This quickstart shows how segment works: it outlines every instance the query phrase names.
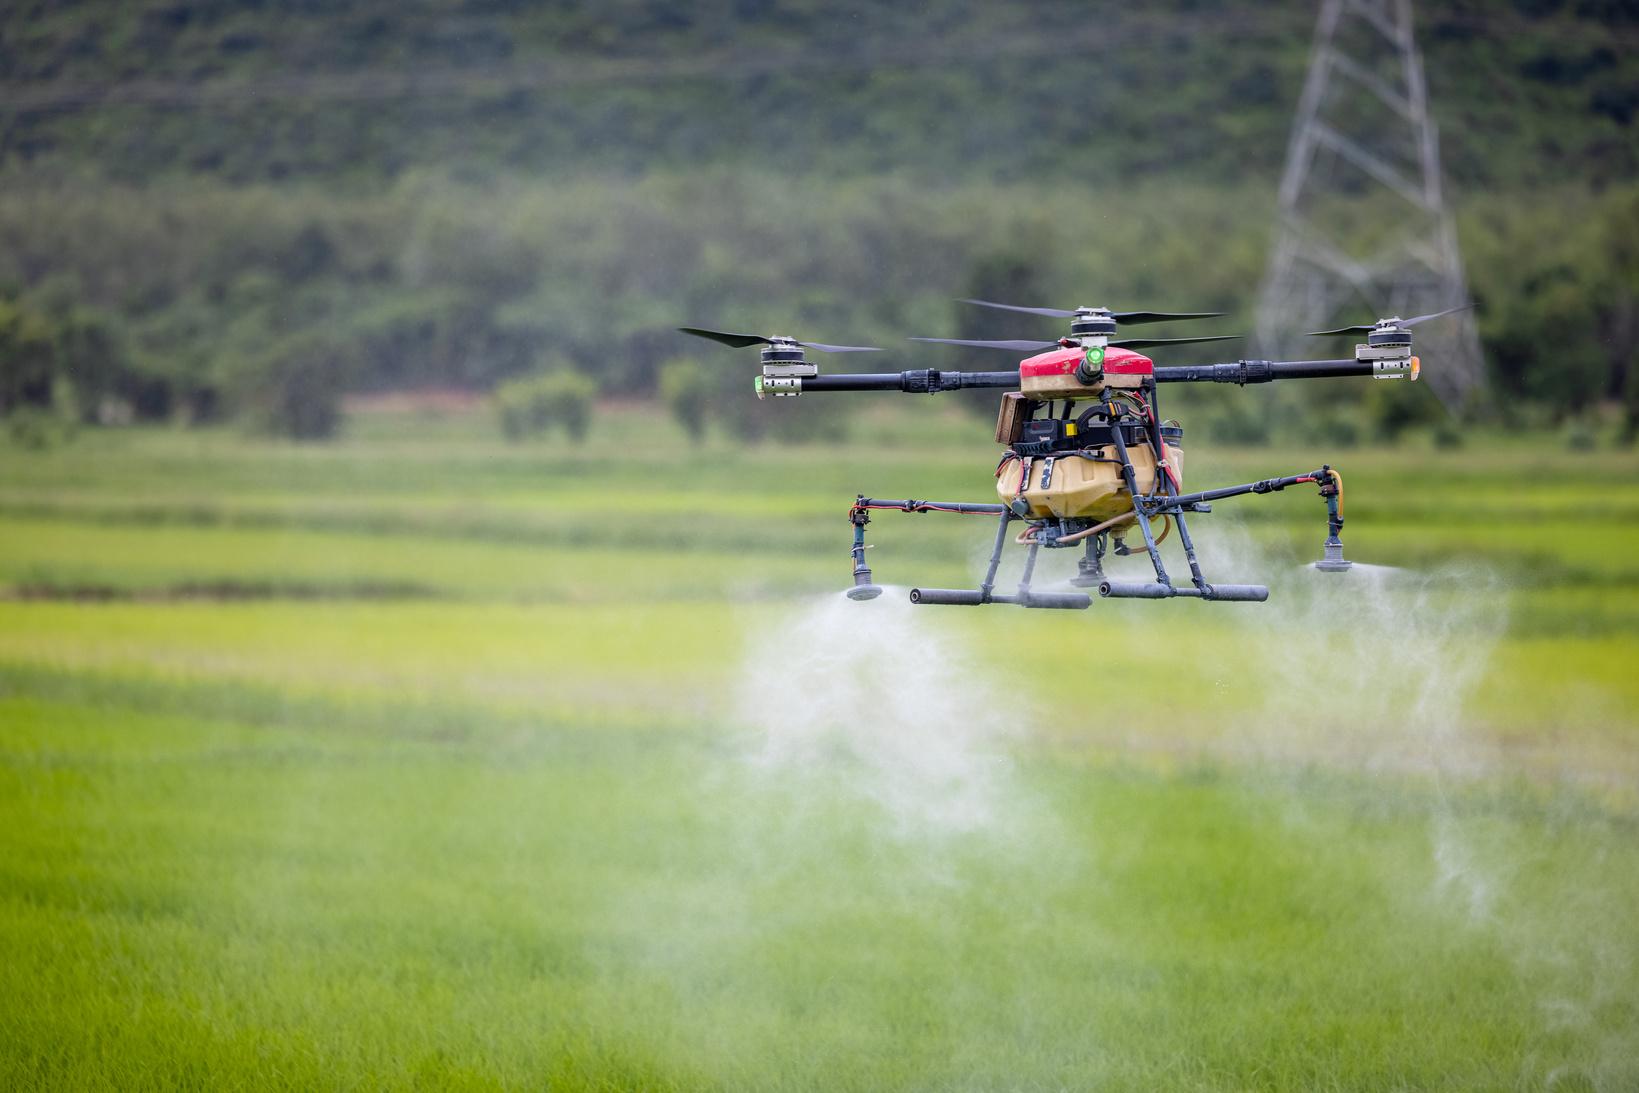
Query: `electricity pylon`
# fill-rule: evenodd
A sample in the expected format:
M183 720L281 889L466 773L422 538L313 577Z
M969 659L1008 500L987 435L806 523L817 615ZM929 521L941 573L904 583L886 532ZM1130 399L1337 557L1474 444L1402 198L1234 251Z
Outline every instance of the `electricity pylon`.
M1442 190L1436 125L1429 114L1422 61L1416 46L1410 0L1323 0L1305 83L1291 136L1280 192L1276 239L1260 299L1256 329L1263 354L1290 358L1300 353L1297 336L1303 332L1395 315L1407 317L1465 303L1469 298L1460 252ZM1462 312L1417 330L1417 352L1429 362L1425 377L1447 406L1459 406L1485 374L1472 312Z

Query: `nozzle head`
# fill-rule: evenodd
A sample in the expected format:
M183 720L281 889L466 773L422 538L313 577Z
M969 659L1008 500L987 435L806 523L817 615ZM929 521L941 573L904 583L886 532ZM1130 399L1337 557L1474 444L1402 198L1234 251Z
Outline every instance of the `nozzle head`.
M846 590L847 598L858 601L865 601L877 598L881 595L882 589L873 583L872 571L862 561L863 546L856 545L855 552L857 561L853 573L853 586ZM861 528L856 528L856 534L862 534Z
M1343 572L1351 569L1354 564L1343 557L1341 542L1329 541L1325 544L1323 558L1319 561L1312 564L1314 569L1324 572Z

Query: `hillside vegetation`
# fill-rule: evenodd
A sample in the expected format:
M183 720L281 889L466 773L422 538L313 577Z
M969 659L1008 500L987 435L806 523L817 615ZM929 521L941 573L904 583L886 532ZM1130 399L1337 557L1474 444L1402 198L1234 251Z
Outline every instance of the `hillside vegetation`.
M934 178L1116 181L1136 174L1175 173L1206 180L1265 178L1278 170L1312 35L1315 5L1294 2L1232 11L1184 0L1121 7L1040 0L996 5L964 0L927 7L870 0L841 7L812 0L721 0L693 5L650 0L541 5L490 0L245 5L227 0L94 0L88 3L11 5L0 41L0 79L17 88L0 143L6 170L35 166L128 181L198 173L238 183L305 177L370 185L417 167L455 168L479 177L514 170L532 175L729 165L840 177L909 168ZM1631 129L1639 102L1639 9L1631 3L1451 0L1416 5L1431 95L1446 135L1446 166L1458 185L1492 187L1631 178L1639 163Z
M661 364L699 350L671 330L684 321L887 345L974 326L949 301L981 291L1029 302L1220 309L1242 330L1266 256L1273 190L1307 56L1313 15L1307 4L1227 14L1182 3L1089 13L1078 4L947 5L932 14L890 4L604 5L548 9L500 3L254 7L220 2L14 6L0 24L0 352L10 364L0 388L0 410L99 420L240 416L279 433L327 435L344 391L434 385L486 388L515 373L572 366L592 374L608 393L653 393ZM1623 396L1639 421L1639 208L1633 116L1639 79L1639 15L1628 4L1422 4L1419 32L1494 380L1493 411L1559 418ZM710 358L736 392L747 371ZM950 352L927 364L984 366Z

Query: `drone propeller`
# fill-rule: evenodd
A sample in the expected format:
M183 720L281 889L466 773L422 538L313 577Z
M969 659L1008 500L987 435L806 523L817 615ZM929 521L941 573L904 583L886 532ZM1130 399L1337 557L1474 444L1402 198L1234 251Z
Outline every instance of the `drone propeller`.
M1366 324L1350 326L1324 331L1308 332L1307 336L1359 335L1368 334L1382 327L1405 329L1423 322L1475 307L1473 301L1465 304L1405 320L1395 318L1380 320L1375 324Z
M1150 311L1132 311L1128 312L1111 312L1109 317L1118 322L1133 325L1171 321L1216 317L1224 313L1170 313ZM1065 309L1019 306L964 297L961 302L998 309L1062 318L1072 318L1089 309Z
M913 337L908 340L981 348L990 348L1025 352L1049 349L1059 345L1059 341L1007 340L999 340L995 341Z
M1046 350L1062 345L1068 341L1072 347L1082 344L1071 339L1060 341L1001 340L996 341L914 337L909 340L972 347L1023 351ZM1237 339L1244 336L1238 335L1211 336L1159 339L1111 339L1107 344L1113 347L1140 349L1175 344L1206 342Z
M1193 337L1158 339L1112 339L1108 344L1112 346L1135 349L1156 347L1174 344L1209 342L1224 340L1235 340L1245 337L1242 335L1218 335Z
M790 343L830 353L870 351L882 351L879 347L835 345L784 338L772 338L754 335L732 333L695 328L682 327L678 328L681 332L715 341L734 348L742 348L760 344L772 345Z

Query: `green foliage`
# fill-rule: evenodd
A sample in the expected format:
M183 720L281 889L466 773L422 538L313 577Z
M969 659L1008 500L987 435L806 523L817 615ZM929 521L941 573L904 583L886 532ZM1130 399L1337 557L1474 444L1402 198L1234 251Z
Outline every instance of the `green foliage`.
M164 382L133 364L120 322L108 312L75 303L76 291L60 280L49 281L26 299L0 298L0 389L0 417L10 410L55 408L58 414L88 424L121 424L137 418L161 417L168 406L168 393Z
M1329 448L1355 448L1361 441L1361 429L1358 423L1358 415L1333 410L1320 412L1304 418L1301 432L1307 441Z
M1632 413L1639 390L1632 382L1634 360L1639 358L1639 187L1631 186L1596 195L1567 194L1561 205L1533 207L1527 215L1505 218L1499 209L1477 220L1487 230L1474 233L1469 259L1474 292L1484 308L1480 329L1503 399L1521 399L1547 409L1557 420L1579 414L1603 398L1625 398Z
M59 365L58 347L51 324L46 317L15 301L0 297L0 416L24 408L43 410L52 406Z
M685 433L698 443L705 437L709 424L716 424L729 438L749 444L769 440L786 444L842 441L848 434L849 404L823 396L795 399L790 397L757 399L754 394L755 371L735 367L720 359L716 368L692 358L679 358L662 365L659 375L660 396ZM738 358L755 367L756 357L747 352Z
M1446 420L1436 425L1431 435L1432 442L1437 450L1446 451L1454 451L1463 447L1465 443L1465 436L1463 431L1454 421Z
M799 415L783 411L791 411L791 398L756 400L746 376L733 369L724 368L717 371L712 382L711 414L731 438L745 443L756 443L772 435L777 439L781 436L779 426L782 421L794 420ZM814 409L823 416L827 409L819 399L809 399L802 410Z
M1176 171L1234 182L1278 173L1315 23L1313 4L1261 5L1232 11L1185 0L1100 9L1096 24L1079 24L1052 0L998 4L953 0L937 12L879 0L853 5L846 20L818 0L681 5L665 10L645 0L554 7L462 2L256 5L92 0L64 7L21 8L7 18L6 78L49 109L9 110L0 126L0 168L145 183L182 174L209 174L235 185L297 179L371 188L406 172L455 163L476 183L511 174L539 178L581 171L612 175L724 165L743 171L777 161L795 175L846 178L909 165L925 178L1047 179L1074 187L1130 185L1134 176ZM1605 184L1639 169L1633 137L1639 64L1630 45L1638 18L1630 4L1490 4L1449 0L1418 5L1420 40L1450 173L1465 188L1537 186L1571 174ZM282 258L291 265L320 264L336 256L315 236ZM113 80L117 88L90 110L84 100ZM137 82L148 96L121 96L119 80Z
M1275 435L1274 425L1269 416L1252 403L1245 401L1223 402L1206 416L1205 431L1209 439L1217 443L1229 445L1266 445Z
M24 449L39 451L53 448L73 438L75 434L72 422L64 418L62 414L50 408L32 404L24 404L12 410L4 419L6 433L12 443Z
M76 417L85 423L119 424L140 416L153 416L142 412L157 401L145 378L132 367L121 332L116 322L100 312L84 307L74 307L63 316L58 325L57 354L60 369L71 389Z
M1155 334L1244 330L1266 257L1264 229L1234 211L1267 199L1261 192L1156 182L1137 194L970 182L927 190L892 177L840 184L767 175L709 175L564 183L550 193L496 182L484 190L429 178L410 179L382 194L223 188L187 181L144 190L19 187L0 191L0 280L22 283L28 270L57 270L14 304L52 325L81 324L79 353L99 362L79 413L111 402L132 404L136 417L207 421L239 410L249 371L274 365L294 330L314 337L343 362L343 390L441 386L484 390L550 354L624 395L655 391L659 364L695 347L673 327L689 322L885 346L889 354L815 359L822 368L1004 368L1008 354L905 343L906 334L1053 338L1063 323L955 304L962 295L1046 304L1089 302L1230 312L1220 323L1157 329ZM1639 188L1594 196L1572 188L1537 194L1470 198L1459 224L1505 409L1529 403L1553 413L1632 390L1628 229ZM835 434L863 398L807 398L757 404L749 392L755 352L700 349L713 382L713 417L734 437ZM1211 347L1156 351L1161 363L1206 358ZM1212 240L1213 261L1201 261L1202 240ZM976 401L987 417L995 400Z
M515 442L537 437L560 426L571 440L580 441L587 435L595 403L596 384L583 375L560 368L554 370L509 381L496 389L494 400L502 432L507 439Z
M1594 452L1598 446L1598 439L1595 430L1586 422L1575 422L1566 430L1564 443L1568 451L1582 453Z
M698 444L705 439L709 409L712 404L713 387L710 374L699 362L691 358L678 358L663 365L660 370L660 395L672 415L693 443Z
M931 20L918 8L867 2L843 22L809 1L660 10L645 2L533 11L510 5L270 9L99 1L15 13L0 46L19 106L0 119L0 284L19 286L16 305L52 324L57 364L8 363L6 382L45 398L43 372L68 375L69 412L83 420L217 420L239 412L287 435L333 432L336 394L289 338L313 336L342 367L341 391L431 387L488 390L551 353L620 395L655 393L659 365L683 350L674 326L691 321L901 347L903 336L1053 337L1062 323L952 305L953 297L1228 310L1222 329L1243 329L1267 254L1268 208L1305 62L1314 12L1301 5L1222 14L1182 0L1101 14L1087 51L1048 0L997 6L961 1ZM1636 24L1623 5L1419 5L1419 28L1466 252L1505 414L1566 419L1605 399L1625 399L1629 433L1639 430L1639 168L1632 93L1639 52L1614 47ZM743 366L712 361L715 419L736 438L840 436L853 400L752 403ZM114 73L149 82L167 105L111 100L44 105ZM1006 355L928 346L897 366L998 368ZM422 98L404 74L432 71L437 98ZM779 66L800 27L803 64ZM993 398L953 395L988 417ZM636 63L645 79L615 78Z
M340 400L346 385L347 365L345 354L321 334L301 334L282 341L261 355L245 361L231 379L234 409L246 422L259 431L300 440L321 440L333 437L340 423Z
M822 395L756 398L751 389L752 379L743 373L727 370L716 381L711 413L733 439L749 443L768 441L782 444L839 443L848 437L850 413L858 409L858 403Z
M969 261L961 298L1032 306L1057 306L1044 283L1044 270L1053 251L1053 235L1042 222L1027 217L994 248L974 255ZM1062 322L997 309L965 306L956 308L956 332L947 336L970 340L1036 339L1061 334ZM955 370L984 371L1008 367L1024 354L978 348L928 346L927 353L940 355L940 366ZM981 419L996 415L996 391L979 389L956 395L963 406Z
M1361 392L1364 411L1380 439L1390 442L1396 442L1409 428L1437 425L1449 416L1439 403L1422 384L1407 380L1372 380Z

